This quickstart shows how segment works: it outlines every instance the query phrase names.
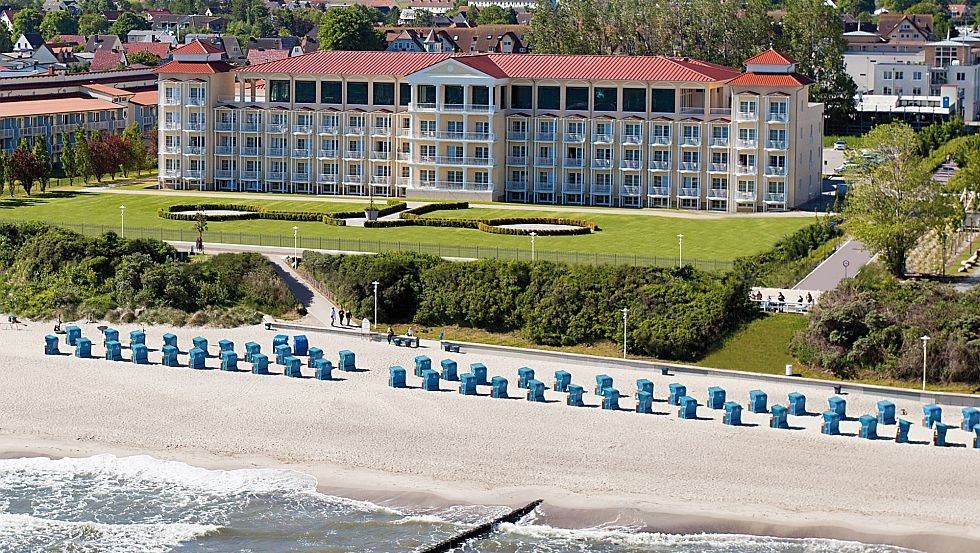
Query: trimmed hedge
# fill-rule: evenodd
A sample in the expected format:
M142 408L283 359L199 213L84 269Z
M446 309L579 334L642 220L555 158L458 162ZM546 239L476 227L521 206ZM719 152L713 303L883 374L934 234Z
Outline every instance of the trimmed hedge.
M158 216L166 219L188 221L195 221L197 210L232 210L246 212L238 215L208 215L207 220L214 221L244 220L255 219L280 220L307 222L321 222L333 226L347 226L344 219L364 217L364 211L336 212L337 213L277 211L248 205L230 204L196 204L194 205L177 205L165 207L158 209ZM400 201L388 201L385 207L379 210L381 216L388 215L402 211L407 208L407 203Z
M460 210L469 208L468 202L440 202L425 205L402 212L398 222L386 221L364 226L371 228L385 228L411 225L475 229L490 233L508 235L529 235L532 229L500 228L500 225L527 224L544 224L567 225L579 227L572 229L533 230L538 236L560 236L588 234L592 232L602 230L593 221L558 218L513 217L489 219L441 218L426 218L421 215L443 210Z
M379 217L381 217L403 211L407 208L407 204L403 201L389 200L384 208L379 208ZM330 216L335 219L363 218L365 215L365 210L359 211L344 211L331 213Z
M468 202L438 202L436 203L428 204L405 211L399 215L401 219L415 219L422 215L435 211L444 210L449 210L468 209L469 205Z

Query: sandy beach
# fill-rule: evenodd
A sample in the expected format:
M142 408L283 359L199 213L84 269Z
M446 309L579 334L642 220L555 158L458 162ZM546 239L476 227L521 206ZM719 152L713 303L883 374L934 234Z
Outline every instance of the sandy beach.
M554 526L585 527L612 522L665 532L733 532L792 537L823 537L892 544L936 553L980 551L980 451L972 449L972 435L958 428L960 408L944 406L943 421L957 425L946 438L960 447L932 447L931 430L921 427L922 404L867 394L847 394L849 418L873 412L878 399L893 399L900 417L915 421L908 444L894 443L895 426L879 426L880 441L859 440L857 420L841 422L842 436L821 436L818 415L827 405L827 388L709 376L671 375L604 364L532 363L538 378L550 386L554 370L567 369L586 390L584 409L565 406L563 393L546 390L547 403L529 403L517 386L517 369L527 364L517 357L444 353L427 341L420 349L399 348L357 336L306 332L312 346L321 347L336 364L338 349L354 350L361 372L334 372L334 382L220 371L218 358L210 358L205 372L159 365L163 333L175 332L182 352L198 334L208 338L215 356L219 339L230 338L241 356L246 341L256 341L269 354L274 333L259 326L236 329L146 327L151 365L43 355L43 339L51 325L32 322L25 330L3 330L0 352L0 456L88 456L96 453L145 454L211 468L286 467L315 475L323 492L384 503L467 503L515 505L537 498L545 498L544 521ZM698 407L699 420L681 420L666 402L668 383L681 382L702 404L709 386L725 387L729 399L746 404L749 389L763 388L771 404L785 404L788 392L804 392L811 416L789 417L791 430L768 429L769 414L742 413L744 427L723 426L722 412ZM446 356L458 361L461 373L478 361L509 380L511 400L489 398L489 387L479 387L479 397L458 395L455 383L441 382L442 392L424 392L411 372L415 355L430 355L435 368ZM634 414L634 397L621 399L622 411L601 411L592 389L599 373L609 374L622 394L634 396L637 377L655 382L654 415ZM409 389L388 389L388 366L407 368ZM96 324L81 325L97 357L105 353ZM115 325L126 344L133 325ZM61 352L72 352L61 335Z

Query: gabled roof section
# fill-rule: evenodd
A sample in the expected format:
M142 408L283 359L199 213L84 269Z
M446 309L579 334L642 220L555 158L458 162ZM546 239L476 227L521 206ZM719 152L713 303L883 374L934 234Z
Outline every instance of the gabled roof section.
M230 64L223 61L197 62L172 61L156 68L154 72L158 74L179 73L208 74L214 74L226 72L235 68Z
M171 47L170 43L162 42L134 42L130 43L123 43L123 49L128 53L132 53L142 51L146 51L161 59L161 60L169 57L171 51Z
M210 54L223 53L224 51L216 46L197 40L195 40L174 50L174 54Z
M778 65L789 65L797 63L796 60L789 56L770 48L770 49L748 59L743 63L747 64Z
M812 84L814 80L798 73L750 73L744 73L728 81L728 85L746 85L769 86L798 87Z

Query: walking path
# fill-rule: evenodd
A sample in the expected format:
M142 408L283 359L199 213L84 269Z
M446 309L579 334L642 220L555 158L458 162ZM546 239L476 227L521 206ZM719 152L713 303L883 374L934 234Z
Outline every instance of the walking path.
M859 240L850 239L834 252L793 288L799 290L808 290L825 291L834 289L846 277L853 277L874 257Z

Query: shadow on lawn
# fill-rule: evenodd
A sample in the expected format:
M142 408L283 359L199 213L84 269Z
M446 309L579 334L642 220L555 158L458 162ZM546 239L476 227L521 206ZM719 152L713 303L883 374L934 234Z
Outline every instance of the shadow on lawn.
M45 204L52 200L76 198L83 195L87 196L95 194L82 190L58 190L35 194L31 196L8 196L0 198L0 209L14 209L12 208L35 206Z

